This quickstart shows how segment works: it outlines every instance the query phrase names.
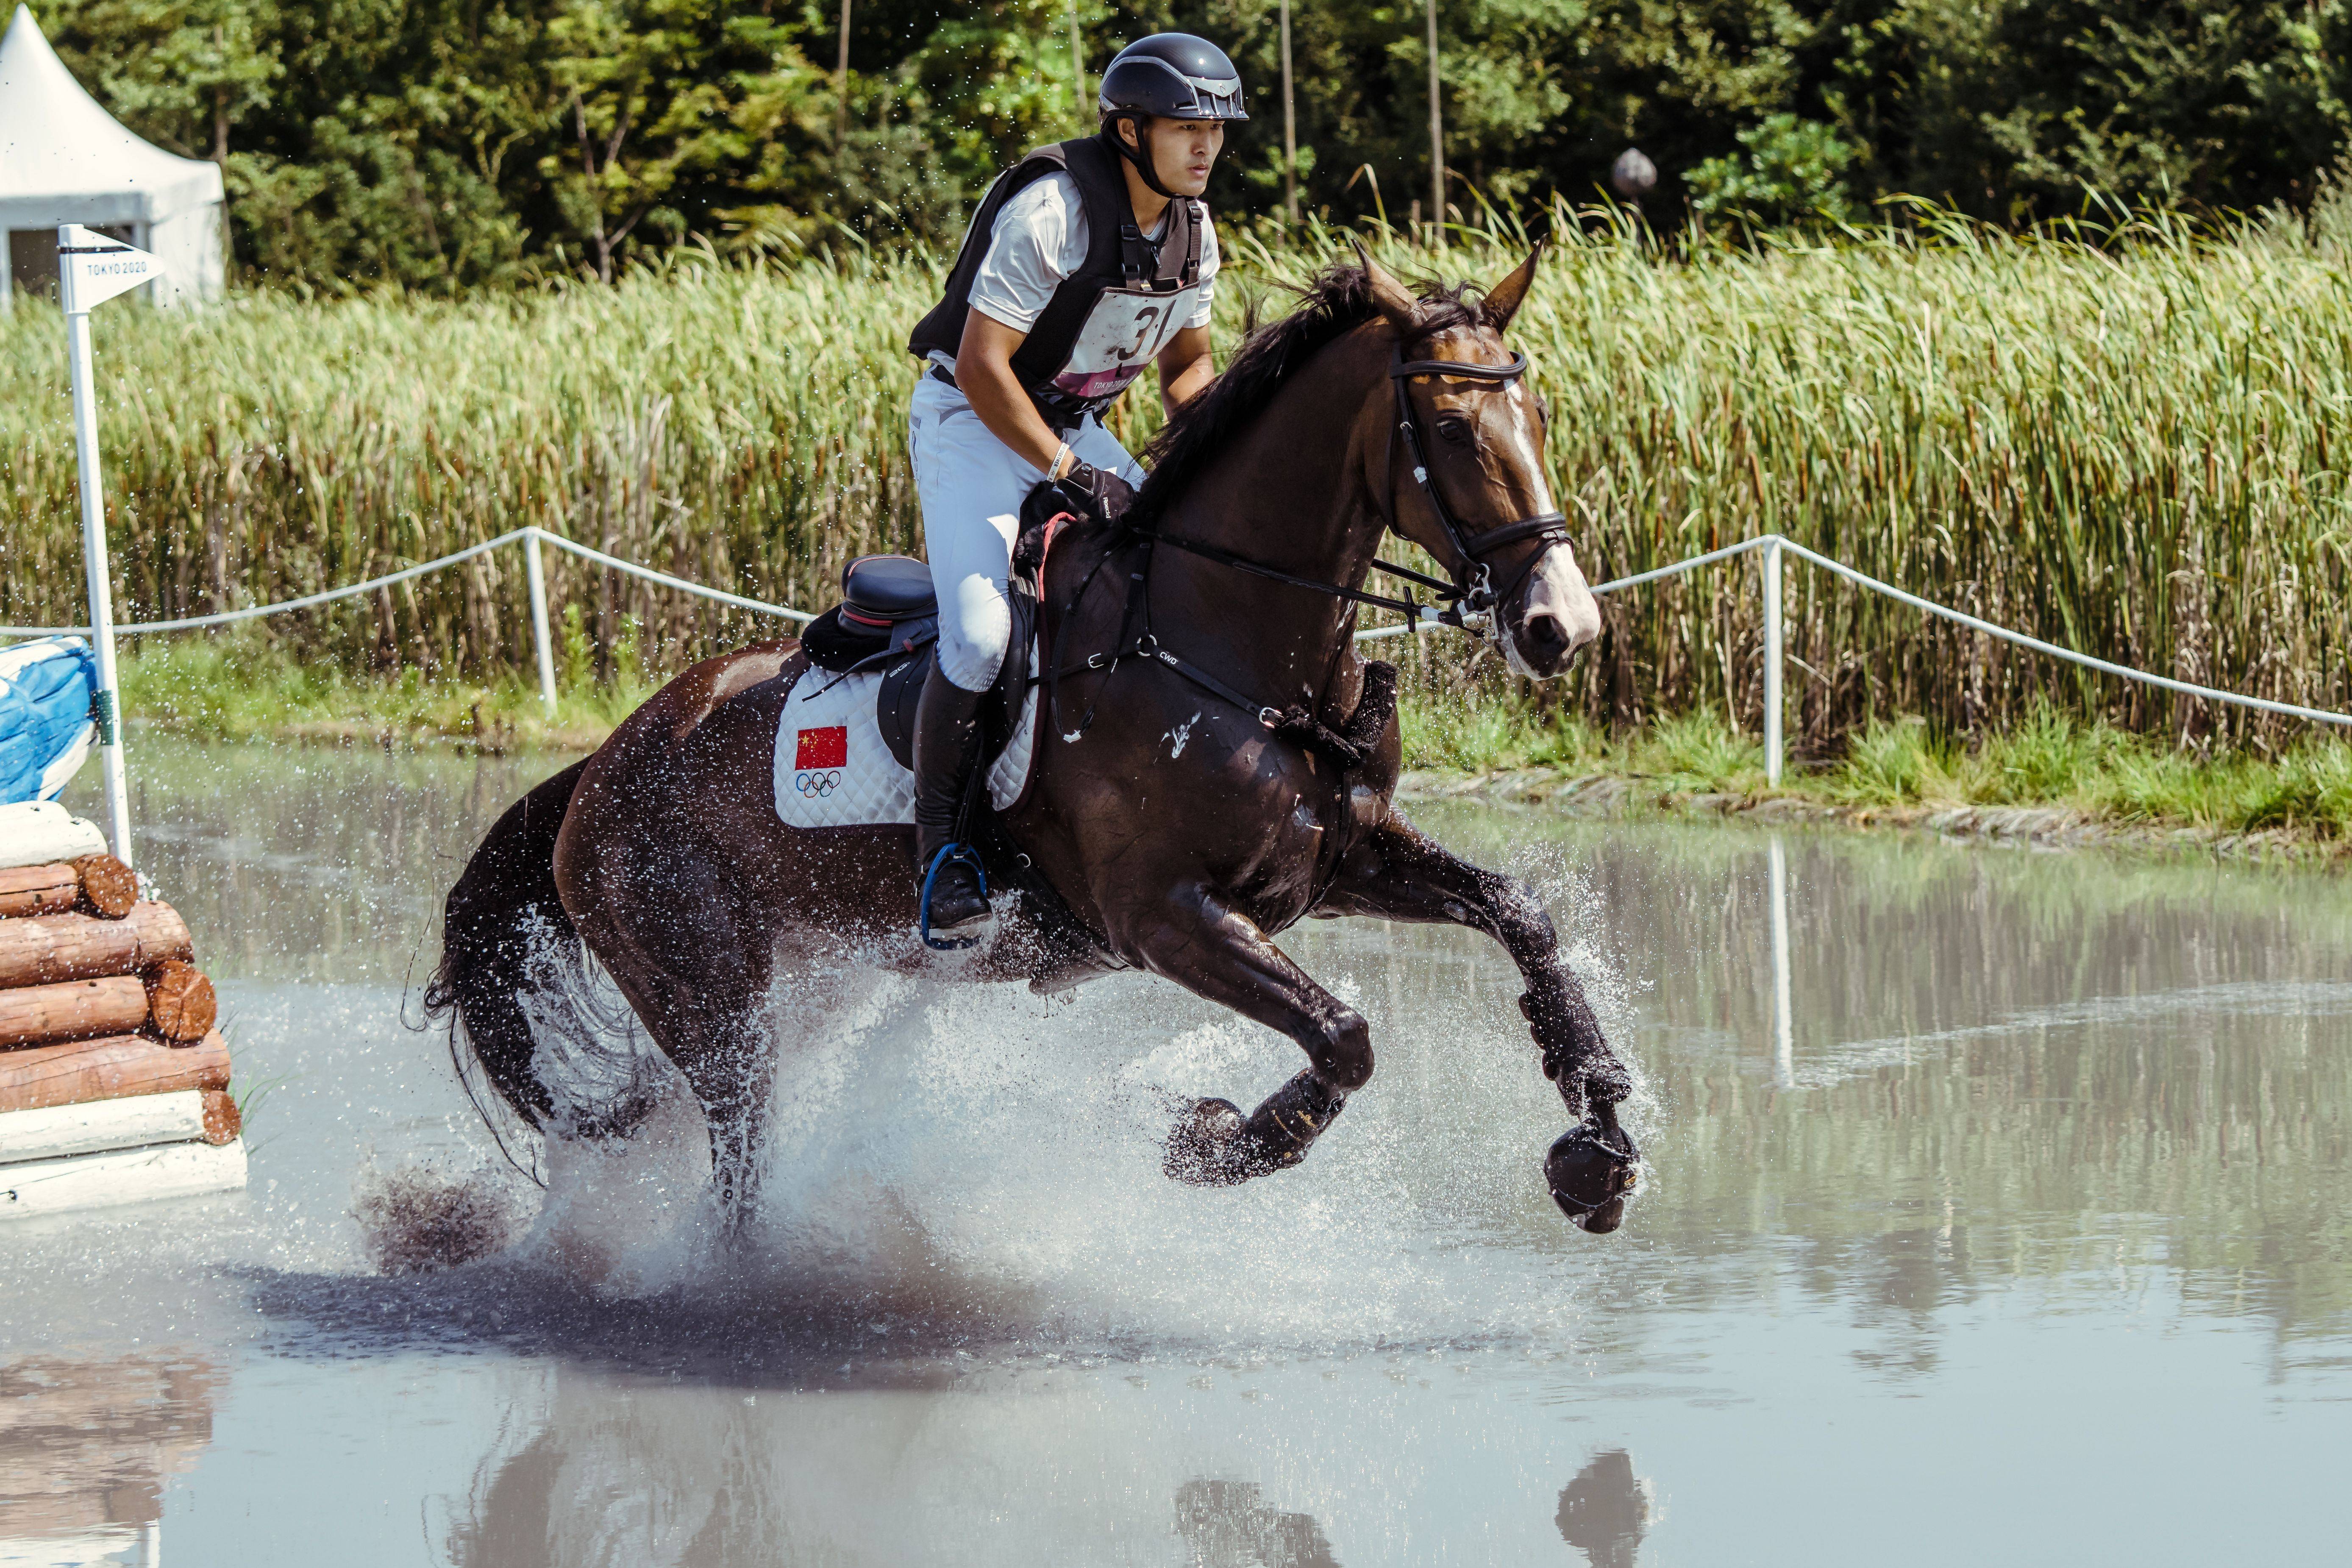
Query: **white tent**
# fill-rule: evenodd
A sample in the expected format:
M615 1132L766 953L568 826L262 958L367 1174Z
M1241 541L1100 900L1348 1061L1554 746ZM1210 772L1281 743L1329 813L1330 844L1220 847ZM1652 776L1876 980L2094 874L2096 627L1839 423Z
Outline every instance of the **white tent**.
M129 132L83 89L56 55L27 8L20 4L0 44L0 232L13 232L16 255L53 256L56 226L66 221L114 229L133 245L155 254L167 277L150 288L158 303L216 299L226 290L224 186L218 164L168 153ZM0 256L0 308L9 302L16 268L11 258Z

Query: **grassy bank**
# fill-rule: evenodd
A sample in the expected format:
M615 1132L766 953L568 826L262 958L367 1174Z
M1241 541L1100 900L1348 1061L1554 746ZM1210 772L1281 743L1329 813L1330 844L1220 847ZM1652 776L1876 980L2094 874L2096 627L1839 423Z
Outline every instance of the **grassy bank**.
M146 639L120 663L124 709L131 722L208 740L312 742L397 747L448 744L497 752L539 749L590 751L664 682L636 665L634 638L622 638L616 668L600 679L593 648L576 608L567 618L558 667L559 700L552 714L543 705L535 678L499 668L474 679L410 664L394 670L352 672L331 659L307 658L257 636Z
M1665 805L1704 802L1724 810L1752 806L1774 799L1912 818L1937 808L2042 808L2115 829L2192 829L2216 836L2262 835L2336 854L2352 850L2352 741L2316 735L2266 753L2249 749L2198 754L2044 705L2012 728L1968 744L1934 733L1923 719L1874 721L1853 736L1840 757L1788 770L1779 788L1768 786L1761 742L1706 710L1661 719L1615 736L1575 714L1539 715L1521 704L1460 705L1423 700L1402 710L1408 765L1455 779L1537 773L1518 792L1548 796L1563 781L1606 778L1639 784L1637 798Z
M1660 254L1635 234L1555 214L1561 242L1514 331L1555 412L1549 458L1592 577L1634 572L1771 528L1884 578L2092 653L2213 685L2336 709L2352 700L2352 311L2345 308L2345 202L2331 197L2311 220L2265 219L2220 234L2150 220L2081 243L1941 226L1814 247ZM814 605L845 557L918 538L904 456L905 331L936 287L936 261L858 258L762 270L681 262L663 275L452 306L392 299L323 304L253 295L204 315L107 317L98 330L108 495L128 615L175 614L280 598L439 554L529 521L705 582ZM1832 758L1874 721L1913 712L1956 734L2001 731L2048 705L2138 731L2291 744L2291 727L2059 668L1793 569L1790 580L1792 733L1801 754ZM1752 729L1760 700L1753 562L1633 593L1570 694L1591 720L1714 710ZM60 325L53 313L22 309L0 322L0 621L47 624L79 614ZM350 605L269 623L265 634L306 658L491 683L529 665L520 561L510 552ZM751 629L695 600L553 561L557 603L578 607L601 675L629 656L664 668ZM1344 252L1345 236L1317 231L1282 246L1234 234L1218 336L1234 341L1244 301ZM1460 235L1443 255L1381 241L1400 270L1492 279L1517 257L1513 234ZM1118 416L1128 439L1144 436L1154 411L1138 396Z
M1526 702L1438 696L1410 693L1402 709L1407 767L1428 776L1420 785L1447 790L1501 776L1514 795L1545 795L1566 782L1611 778L1637 787L1636 800L1668 805L1708 801L1723 807L1775 800L1893 812L1937 807L2056 807L2115 827L2192 828L2213 834L2261 834L2337 854L2352 849L2352 742L2319 736L2267 755L2245 750L2200 756L2049 707L1971 747L1936 737L1919 719L1874 723L1858 733L1839 760L1793 769L1778 790L1767 788L1760 743L1709 710L1658 718L1617 735L1567 709L1543 714ZM331 665L296 660L257 645L159 644L124 664L126 706L136 722L211 739L403 746L448 744L494 751L592 748L659 683L632 668L602 683L593 678L584 637L575 629L567 647L556 713L544 712L535 684L503 673L486 682L427 679L413 668L393 677L350 677Z

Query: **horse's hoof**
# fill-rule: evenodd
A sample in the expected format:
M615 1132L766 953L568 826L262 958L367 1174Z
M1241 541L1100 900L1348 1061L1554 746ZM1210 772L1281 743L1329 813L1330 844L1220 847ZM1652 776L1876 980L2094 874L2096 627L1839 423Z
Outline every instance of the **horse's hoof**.
M1198 1185L1232 1185L1246 1179L1248 1173L1239 1170L1234 1153L1246 1120L1236 1105L1221 1098L1196 1100L1171 1129L1163 1155L1163 1173L1172 1180Z
M1604 1234L1622 1224L1624 1196L1636 1185L1639 1151L1622 1127L1586 1121L1568 1130L1549 1147L1544 1167L1549 1191L1565 1215L1591 1233Z
M1624 1202L1622 1198L1616 1198L1586 1214L1575 1217L1573 1222L1591 1234L1601 1235L1614 1231L1622 1224L1624 1212Z

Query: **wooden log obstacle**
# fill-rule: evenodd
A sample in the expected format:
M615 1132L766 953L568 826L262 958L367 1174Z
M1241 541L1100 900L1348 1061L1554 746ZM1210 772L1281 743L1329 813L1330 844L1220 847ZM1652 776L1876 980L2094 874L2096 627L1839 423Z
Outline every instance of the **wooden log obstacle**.
M109 854L85 856L64 863L0 868L0 918L70 912L78 909L109 919L123 919L139 900L136 875Z
M247 1162L214 986L195 966L189 929L170 904L141 898L138 879L123 863L102 852L15 864L58 844L86 848L86 834L61 831L48 807L37 833L10 834L7 808L0 808L0 1218L242 1188Z

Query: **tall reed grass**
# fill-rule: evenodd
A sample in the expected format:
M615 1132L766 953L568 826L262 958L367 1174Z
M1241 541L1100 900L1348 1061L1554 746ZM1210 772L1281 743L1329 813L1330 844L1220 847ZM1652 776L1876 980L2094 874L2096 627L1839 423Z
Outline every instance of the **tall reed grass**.
M1945 219L1815 245L1665 251L1633 227L1560 211L1543 280L1512 328L1553 408L1550 458L1589 576L1619 576L1772 529L1883 578L2093 654L2184 679L2324 708L2352 703L2352 300L2336 205L2309 219L2263 218L2220 233L2152 216L2089 237L2007 236ZM937 258L853 256L761 269L684 258L621 283L451 304L390 299L324 304L257 293L201 315L121 309L97 325L106 500L127 616L172 616L257 603L362 578L530 521L685 576L815 608L845 560L871 550L918 550L919 521L904 456L905 332L938 287ZM1872 717L1916 712L1949 734L2002 725L2048 702L2142 731L2268 740L2287 727L2053 665L1791 567L1789 649L1799 749L1831 750ZM1488 667L1483 694L1624 721L1707 706L1751 725L1760 707L1757 568L1751 558L1612 600L1610 634L1570 686L1527 697ZM48 624L81 618L72 455L59 318L30 304L0 322L0 478L7 515L0 622ZM484 675L528 665L520 561L509 551L348 605L266 623L265 636L312 658ZM774 626L550 556L557 603L580 605L606 658L632 626L655 669ZM1276 289L1346 252L1346 232L1313 227L1287 238L1233 234L1218 331L1230 343L1250 294L1279 310ZM1383 260L1406 273L1491 280L1517 259L1518 233L1503 222L1457 231L1441 253L1377 234ZM1410 657L1428 684L1456 684L1463 649L1435 641ZM1147 436L1157 411L1138 395L1117 416L1131 444Z

